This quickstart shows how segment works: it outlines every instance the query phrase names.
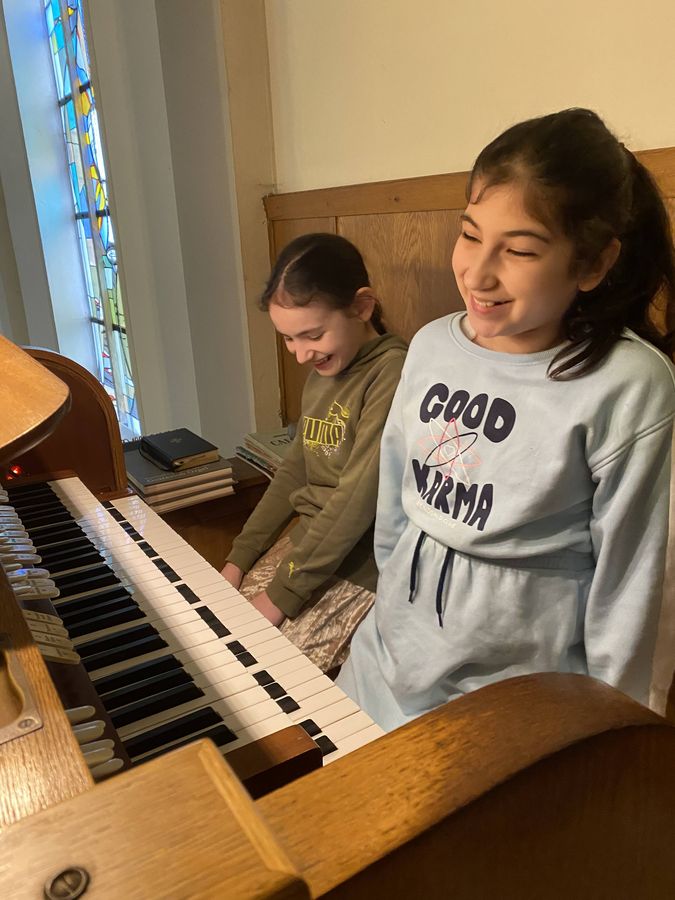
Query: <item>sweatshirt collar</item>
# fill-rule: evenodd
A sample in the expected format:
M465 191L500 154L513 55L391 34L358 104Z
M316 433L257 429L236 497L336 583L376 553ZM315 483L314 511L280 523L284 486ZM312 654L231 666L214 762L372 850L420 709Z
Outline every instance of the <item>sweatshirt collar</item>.
M391 349L397 348L403 350L407 349L407 345L399 336L388 333L384 333L368 341L361 346L350 364L337 375L334 377L339 378L344 375L352 372L364 362L369 362Z
M515 354L496 351L485 348L473 342L467 335L464 327L469 324L466 312L459 312L449 317L448 327L452 339L466 352L474 356L496 363L502 363L519 366L549 364L563 347L564 342L546 350L527 354Z

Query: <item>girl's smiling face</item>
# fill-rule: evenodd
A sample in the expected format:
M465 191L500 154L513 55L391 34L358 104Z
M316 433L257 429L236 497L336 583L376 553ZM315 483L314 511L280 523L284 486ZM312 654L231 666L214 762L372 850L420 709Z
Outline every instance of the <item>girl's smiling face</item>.
M452 259L453 271L473 329L476 343L489 349L510 353L533 353L553 347L563 339L563 317L580 291L589 290L602 280L594 275L581 276L577 270L573 242L535 219L526 209L523 187L516 183L484 187L479 180L474 186L472 197L462 217L462 231L455 246Z
M323 376L335 376L349 366L362 346L378 335L370 320L373 308L368 289L360 289L350 310L333 309L319 300L311 302L304 306L293 306L292 298L280 290L279 298L270 303L269 313L274 326L282 337L289 351L294 354L299 364L311 364L317 373Z

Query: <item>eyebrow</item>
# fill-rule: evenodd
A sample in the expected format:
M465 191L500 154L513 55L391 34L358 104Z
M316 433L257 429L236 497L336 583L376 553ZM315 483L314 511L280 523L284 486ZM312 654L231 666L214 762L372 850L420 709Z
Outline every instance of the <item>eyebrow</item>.
M551 243L550 239L541 233L535 231L523 229L504 232L505 237L529 237L537 239L547 244ZM460 215L460 221L465 221L467 222L480 231L480 227L468 214L464 213Z

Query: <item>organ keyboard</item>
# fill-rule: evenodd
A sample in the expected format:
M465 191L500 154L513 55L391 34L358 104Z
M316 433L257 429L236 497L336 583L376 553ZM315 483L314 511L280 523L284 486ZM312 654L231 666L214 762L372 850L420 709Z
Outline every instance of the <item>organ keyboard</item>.
M382 734L381 729L143 502L135 496L100 503L77 477L8 489L9 501L20 517L38 553L61 594L53 602L132 763L141 762L197 738L208 737L226 754L295 723L301 725L321 750L325 765Z

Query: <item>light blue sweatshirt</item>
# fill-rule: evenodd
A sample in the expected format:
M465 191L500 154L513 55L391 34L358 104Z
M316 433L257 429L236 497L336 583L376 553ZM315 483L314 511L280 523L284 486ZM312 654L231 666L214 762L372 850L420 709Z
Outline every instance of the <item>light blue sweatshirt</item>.
M547 377L547 367L560 348L524 355L498 353L474 345L462 330L462 312L426 325L413 340L382 438L375 550L380 575L376 603L355 634L350 655L337 683L386 730L393 728L453 698L497 680L542 671L589 673L647 704L660 606L667 540L672 428L675 411L675 370L666 357L628 330L599 367L578 379L557 382Z

